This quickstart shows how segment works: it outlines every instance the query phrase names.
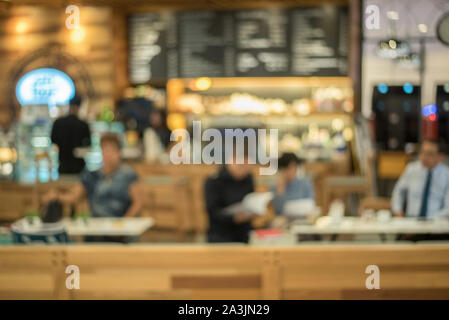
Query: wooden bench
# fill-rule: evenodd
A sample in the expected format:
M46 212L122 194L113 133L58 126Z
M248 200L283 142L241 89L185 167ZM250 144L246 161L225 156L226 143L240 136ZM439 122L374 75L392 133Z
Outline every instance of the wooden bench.
M64 299L282 299L449 299L449 244L340 245L308 245L289 247L229 245L184 245L132 245L50 246L22 247L16 246L0 247L0 297L7 299L51 298ZM69 265L77 265L80 271L80 290L68 290L65 286L67 275L64 268ZM365 271L368 265L377 265L380 270L380 290L367 290L365 284L368 275Z

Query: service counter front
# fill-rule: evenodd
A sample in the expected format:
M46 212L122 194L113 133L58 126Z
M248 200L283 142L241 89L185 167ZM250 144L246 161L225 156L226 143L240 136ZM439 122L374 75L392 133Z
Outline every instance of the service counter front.
M20 246L0 246L0 298L5 299L449 299L449 243L436 244L348 245L253 246L235 245L115 245ZM66 286L67 278L79 276L79 289L68 290ZM68 265L76 266L79 273L72 268L66 273Z

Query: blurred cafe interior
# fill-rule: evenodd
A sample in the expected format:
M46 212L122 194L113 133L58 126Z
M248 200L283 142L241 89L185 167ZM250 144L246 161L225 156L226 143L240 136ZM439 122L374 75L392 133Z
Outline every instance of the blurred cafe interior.
M412 299L449 299L449 1L443 0L193 0L0 0L0 299ZM67 265L77 265L81 271L81 289L68 290L63 273ZM380 274L380 282L370 279L370 265Z

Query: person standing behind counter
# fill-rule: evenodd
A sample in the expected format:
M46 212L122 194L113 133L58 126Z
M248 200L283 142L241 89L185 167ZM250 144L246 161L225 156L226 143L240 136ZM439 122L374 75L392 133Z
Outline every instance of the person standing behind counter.
M429 139L425 139L421 144L419 155L419 160L408 164L404 172L396 184L393 191L392 198L392 211L397 216L402 216L426 218L448 217L449 211L449 168L442 163L444 156L444 146L436 141ZM404 210L404 202L407 206Z
M298 159L296 155L292 153L285 153L279 158L278 165L279 171L277 179L277 184L270 189L274 193L273 202L273 206L277 214L283 214L285 205L289 201L296 200L309 199L314 200L314 195L313 186L308 177L303 177L299 178L297 175L298 167L301 163L300 159Z
M165 111L156 109L151 112L149 120L150 126L144 132L143 139L145 152L145 156L146 160L151 161L158 160L162 153L163 153L168 149L171 142L170 140L171 132L167 125L166 115Z
M64 202L74 205L78 203L81 199L87 196L92 217L133 217L139 214L143 206L143 190L136 173L133 169L121 163L119 138L115 134L107 133L102 136L100 142L103 159L103 165L101 169L97 171L91 172L86 169L81 173L80 180L69 193L61 195L59 199Z
M52 142L59 148L59 166L58 170L60 174L79 174L85 166L85 161L81 158L76 158L73 153L75 148L80 147L87 147L91 145L91 136L89 126L86 122L78 118L78 113L82 102L80 97L75 95L69 102L70 113L67 116L57 119L52 126L51 137Z
M167 123L167 116L165 110L155 109L151 112L150 117L150 127L155 131L159 138L163 148L166 149L168 148L171 142L170 138L171 134L171 130L168 128Z

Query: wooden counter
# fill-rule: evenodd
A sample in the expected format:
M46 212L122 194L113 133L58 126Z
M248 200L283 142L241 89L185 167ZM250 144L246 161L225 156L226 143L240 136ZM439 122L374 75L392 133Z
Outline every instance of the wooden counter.
M171 245L155 246L143 245L41 246L0 246L0 299L7 299L449 299L449 244L400 244L394 245L335 245L327 246L315 245L284 247L275 246L211 245L187 246ZM66 289L66 279L69 275L65 272L67 265L77 265L80 271L80 290L70 290ZM378 266L380 273L380 290L367 290L366 285L366 268L371 265Z

